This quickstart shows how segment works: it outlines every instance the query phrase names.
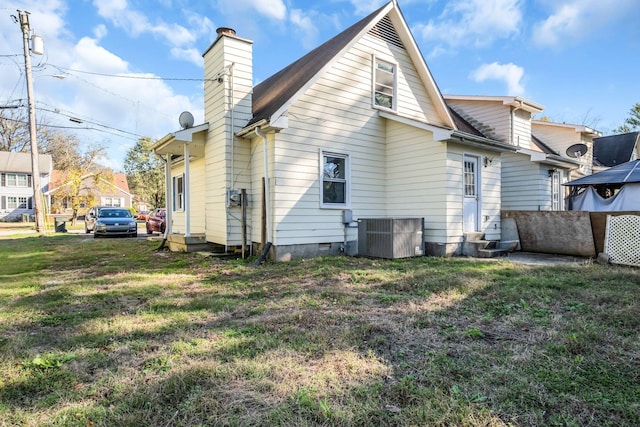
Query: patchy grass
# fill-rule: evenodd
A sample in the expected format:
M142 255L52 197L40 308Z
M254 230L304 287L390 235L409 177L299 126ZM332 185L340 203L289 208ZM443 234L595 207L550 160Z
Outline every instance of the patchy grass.
M640 270L613 266L532 267L504 262L433 258L387 260L335 257L265 265L256 269L251 262L215 260L198 255L154 251L159 243L138 239L100 239L79 235L57 235L45 238L27 237L0 240L0 426L220 425L225 426L367 426L371 425L510 426L631 426L640 425Z

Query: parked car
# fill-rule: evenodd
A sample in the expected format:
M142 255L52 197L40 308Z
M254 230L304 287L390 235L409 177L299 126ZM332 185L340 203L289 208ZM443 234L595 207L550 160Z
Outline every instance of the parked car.
M166 208L156 208L148 217L146 223L146 228L147 234L151 234L154 232L164 233L166 226Z
M100 210L104 208L108 208L108 206L92 206L87 212L84 219L85 225L85 233L90 233L94 231L95 223L98 217Z
M140 211L135 217L136 220L146 222L150 213L150 211L148 210L143 210L145 211Z
M129 210L125 208L103 207L99 211L93 227L94 238L108 235L137 237L137 223Z

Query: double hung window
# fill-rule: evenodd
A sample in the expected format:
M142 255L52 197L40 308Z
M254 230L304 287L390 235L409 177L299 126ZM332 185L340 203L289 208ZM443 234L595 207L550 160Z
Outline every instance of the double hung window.
M321 152L321 206L327 208L335 207L336 208L346 208L349 204L349 184L349 155L324 152Z
M184 204L184 175L173 176L173 205L174 211L183 211L185 207Z
M373 98L374 106L390 109L396 109L396 78L397 66L393 63L374 58L374 89Z

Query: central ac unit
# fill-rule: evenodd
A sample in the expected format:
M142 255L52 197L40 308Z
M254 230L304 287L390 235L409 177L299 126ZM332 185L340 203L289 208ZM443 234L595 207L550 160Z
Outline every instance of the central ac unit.
M358 255L365 256L392 259L419 256L424 255L423 244L423 238L424 218L362 218L358 220Z

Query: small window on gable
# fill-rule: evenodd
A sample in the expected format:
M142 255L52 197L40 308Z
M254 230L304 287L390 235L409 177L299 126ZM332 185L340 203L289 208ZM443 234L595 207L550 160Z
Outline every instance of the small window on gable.
M373 96L374 106L390 109L395 109L396 103L396 76L397 66L394 64L374 57L374 74L373 78L374 82L374 91Z
M321 182L321 207L326 208L343 208L348 207L349 203L350 182L349 181L349 155L332 153L321 152L321 174L320 178Z

